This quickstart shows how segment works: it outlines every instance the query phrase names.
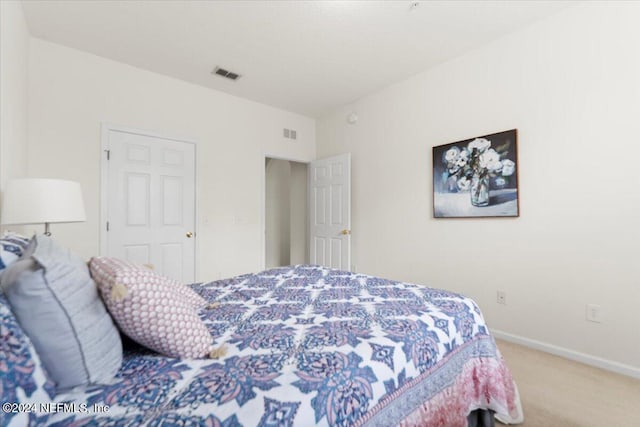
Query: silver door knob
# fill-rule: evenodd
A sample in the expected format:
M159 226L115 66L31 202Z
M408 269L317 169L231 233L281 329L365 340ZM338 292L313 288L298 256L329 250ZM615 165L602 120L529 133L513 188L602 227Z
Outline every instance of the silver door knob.
M186 237L189 238L193 237L193 233L190 231L186 233Z

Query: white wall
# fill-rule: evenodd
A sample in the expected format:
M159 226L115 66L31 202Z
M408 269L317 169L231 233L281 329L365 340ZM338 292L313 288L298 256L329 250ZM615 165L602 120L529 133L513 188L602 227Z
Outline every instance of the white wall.
M291 244L291 230L290 226L291 210L290 184L291 178L291 169L289 161L278 159L269 159L266 168L265 203L266 225L265 229L266 239L265 249L266 253L265 260L266 268L285 266L290 264Z
M4 189L8 180L24 176L27 168L26 146L27 140L27 115L28 93L27 81L29 48L29 35L24 16L21 3L16 1L1 1L0 6L0 190Z
M462 292L474 298L481 306L491 328L588 356L636 375L640 374L640 225L640 182L637 165L640 153L640 3L582 3L491 44L332 112L317 122L318 158L345 152L352 152L353 261L361 272L410 281ZM433 219L432 213L431 147L442 144L514 128L519 132L520 217L515 219ZM585 321L585 304L601 304L603 320L600 324ZM355 127L345 121L352 107L360 117ZM496 304L496 290L506 291L507 306Z
M264 227L262 223L264 164L264 153L309 162L315 155L315 121L309 118L211 90L34 38L31 42L29 69L29 175L77 180L82 184L88 218L87 223L54 225L51 229L57 238L86 258L99 253L99 239L100 139L101 121L197 140L197 193L199 200L197 240L199 273L198 280L207 280L260 270L263 263ZM283 127L298 129L298 139L294 141L282 137Z
M290 184L290 264L294 265L307 263L309 258L308 254L309 250L308 235L308 183L307 179L308 165L300 162L290 162L291 177Z

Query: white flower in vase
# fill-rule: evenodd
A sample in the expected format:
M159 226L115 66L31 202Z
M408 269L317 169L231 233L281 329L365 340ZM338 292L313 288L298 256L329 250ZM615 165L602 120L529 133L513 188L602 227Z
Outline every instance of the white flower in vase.
M492 142L485 138L475 138L464 146L450 146L442 153L442 161L446 165L442 177L442 181L448 192L469 192L471 196L471 204L478 207L489 206L491 185L495 185L497 189L503 189L508 183L507 177L515 172L515 163L509 159L501 160L508 154L509 140L492 148Z
M515 164L512 160L506 159L502 161L502 175L505 176L511 176L515 171Z
M464 191L469 190L470 186L470 180L465 176L463 176L457 180L457 186L460 191Z
M478 152L483 152L491 146L491 142L488 140L484 138L476 138L468 144L468 149L471 153L475 148Z
M445 161L448 163L452 163L456 161L457 160L460 153L460 149L455 146L451 148L445 153Z
M463 148L460 152L457 158L456 162L456 166L460 168L463 168L468 164L469 160L469 151L465 148Z
M485 169L491 172L496 172L502 169L503 165L500 159L500 155L492 148L486 151L479 156L479 165L481 169Z

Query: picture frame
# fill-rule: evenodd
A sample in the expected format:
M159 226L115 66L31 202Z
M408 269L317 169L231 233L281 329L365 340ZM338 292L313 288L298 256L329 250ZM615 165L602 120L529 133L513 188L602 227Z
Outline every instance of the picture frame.
M433 218L511 217L520 216L519 202L517 140L517 128L490 134L432 147L433 185Z

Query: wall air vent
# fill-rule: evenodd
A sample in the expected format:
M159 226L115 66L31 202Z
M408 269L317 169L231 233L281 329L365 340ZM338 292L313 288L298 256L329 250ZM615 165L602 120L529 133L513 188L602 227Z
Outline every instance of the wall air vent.
M212 72L212 74L218 75L235 81L241 77L242 76L238 74L227 70L220 67L216 67Z
M286 138L296 140L297 138L297 131L293 129L291 129L283 128L283 137Z

